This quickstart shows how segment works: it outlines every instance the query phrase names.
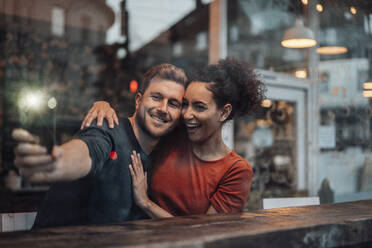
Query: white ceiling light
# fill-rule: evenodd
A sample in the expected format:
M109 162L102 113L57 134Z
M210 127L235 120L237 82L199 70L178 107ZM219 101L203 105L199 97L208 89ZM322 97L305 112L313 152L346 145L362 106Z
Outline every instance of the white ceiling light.
M317 43L314 37L313 33L310 29L305 27L302 20L300 19L296 19L295 26L285 31L283 39L281 43L282 47L293 48L307 48L315 46Z

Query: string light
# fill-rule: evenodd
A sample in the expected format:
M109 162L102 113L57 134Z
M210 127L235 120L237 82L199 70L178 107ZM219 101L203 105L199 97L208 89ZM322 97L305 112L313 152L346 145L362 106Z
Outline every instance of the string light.
M350 11L354 16L357 12L357 9L353 6L350 7Z
M306 78L307 76L307 71L305 70L299 70L295 71L295 76L298 78Z
M301 2L305 5L307 5L308 4L308 0L301 0Z
M266 99L261 102L261 106L265 108L270 108L272 105L272 101L268 99Z
M323 10L323 6L321 4L317 4L316 6L316 10L319 12L322 12Z

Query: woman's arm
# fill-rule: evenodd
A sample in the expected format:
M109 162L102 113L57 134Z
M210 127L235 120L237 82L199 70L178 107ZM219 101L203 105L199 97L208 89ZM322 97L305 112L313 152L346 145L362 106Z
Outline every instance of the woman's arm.
M211 206L213 205L216 210L221 213L240 212L244 209L245 204L249 195L251 182L253 177L253 171L251 166L246 160L241 160L234 163L227 172L224 178L218 186L215 192L211 198L210 197Z
M132 177L132 187L133 191L134 199L137 205L142 209L152 218L163 218L174 217L172 215L153 202L148 198L147 191L148 187L147 182L147 173L144 172L143 167L140 156L134 150L131 156L132 164L129 165L130 172Z
M119 125L118 117L117 116L115 110L111 107L109 103L105 101L98 101L94 103L92 107L88 112L83 121L81 125L81 129L84 129L85 127L89 127L92 121L96 119L97 119L97 126L102 126L103 119L107 119L110 128L114 128L114 122L116 123L115 124Z

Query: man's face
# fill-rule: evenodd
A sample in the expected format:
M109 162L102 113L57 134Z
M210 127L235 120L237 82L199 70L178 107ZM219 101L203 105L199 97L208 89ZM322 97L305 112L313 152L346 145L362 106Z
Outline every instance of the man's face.
M181 113L182 103L182 99L185 91L184 86L176 82L155 77L150 83L143 95L139 93L136 96L136 112L135 114L136 120L141 129L150 136L154 138L159 138L172 130L178 123Z

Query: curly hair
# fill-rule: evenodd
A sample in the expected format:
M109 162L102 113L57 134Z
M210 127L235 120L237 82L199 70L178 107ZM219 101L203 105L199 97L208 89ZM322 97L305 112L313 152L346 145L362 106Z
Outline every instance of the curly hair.
M209 65L195 73L191 79L191 81L196 81L210 83L207 88L213 93L213 97L216 103L218 108L222 108L225 104L230 103L232 106L232 110L226 121L245 115L259 111L261 103L265 96L266 88L264 84L258 77L251 66L244 62L232 58L228 58L219 61L217 65Z

